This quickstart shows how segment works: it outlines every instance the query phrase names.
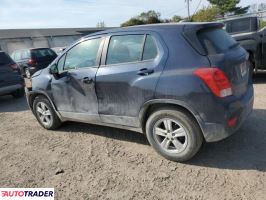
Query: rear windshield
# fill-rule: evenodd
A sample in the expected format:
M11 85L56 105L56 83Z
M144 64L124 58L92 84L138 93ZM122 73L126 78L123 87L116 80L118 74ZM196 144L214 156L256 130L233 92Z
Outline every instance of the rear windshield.
M0 52L0 65L4 65L12 63L12 61L10 57L6 54L2 52Z
M32 55L34 59L50 58L55 58L57 56L55 52L53 50L49 49L38 49L34 50L31 50Z
M237 42L224 30L220 28L214 28L216 29L211 29L200 31L198 33L198 37L202 45L208 54L216 54L224 52L229 49L237 45Z

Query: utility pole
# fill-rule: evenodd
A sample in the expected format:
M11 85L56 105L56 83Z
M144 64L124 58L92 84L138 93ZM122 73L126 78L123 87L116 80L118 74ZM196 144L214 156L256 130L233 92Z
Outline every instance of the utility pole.
M192 0L186 0L184 1L188 4L187 5L188 19L190 22L190 1Z

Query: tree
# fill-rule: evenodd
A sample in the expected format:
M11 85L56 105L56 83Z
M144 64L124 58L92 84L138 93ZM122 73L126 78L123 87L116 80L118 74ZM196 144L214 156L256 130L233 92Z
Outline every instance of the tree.
M207 6L209 7L204 7L201 9L196 13L192 16L191 21L196 22L204 22L215 21L217 17L220 13L220 9L216 6Z
M175 16L174 15L170 21L173 22L179 22L183 19L181 18L183 17L176 15Z
M131 19L121 24L121 27L124 27L138 25L142 25L145 23L143 21L136 18L131 18Z
M121 24L122 27L129 26L137 25L148 24L162 23L164 21L160 19L161 14L152 10L151 10L147 12L142 12L141 14L136 17L134 17L125 22Z
M211 4L217 6L220 10L221 14L223 14L223 15L228 12L232 12L235 8L236 10L236 5L241 1L239 0L208 0Z

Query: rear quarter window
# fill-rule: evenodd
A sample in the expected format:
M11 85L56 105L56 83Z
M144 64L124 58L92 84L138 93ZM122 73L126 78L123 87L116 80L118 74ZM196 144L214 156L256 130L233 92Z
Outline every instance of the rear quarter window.
M220 28L214 28L216 29L212 29L202 30L198 32L198 38L200 41L203 47L208 54L215 54L222 53L234 46L237 45L237 42L224 30Z

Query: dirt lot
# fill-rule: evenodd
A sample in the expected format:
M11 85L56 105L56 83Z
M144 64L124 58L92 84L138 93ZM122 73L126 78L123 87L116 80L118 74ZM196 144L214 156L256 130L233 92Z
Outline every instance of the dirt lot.
M253 114L238 132L231 137L219 143L205 144L199 154L190 162L183 164L168 161L156 154L142 134L116 129L78 123L67 123L57 131L47 131L41 128L27 107L24 99L15 100L10 97L0 97L0 187L55 187L56 199L209 199L213 200L218 199L266 199L266 73L255 76L255 105Z

